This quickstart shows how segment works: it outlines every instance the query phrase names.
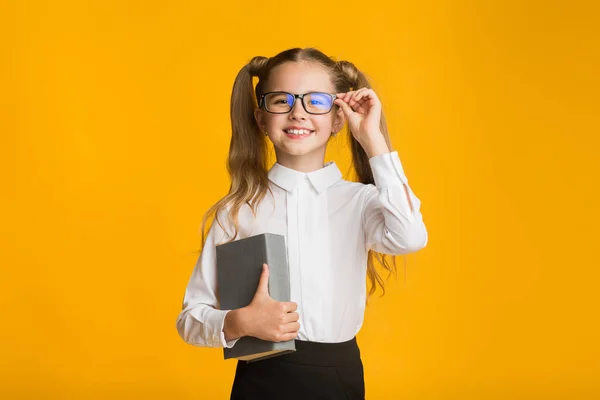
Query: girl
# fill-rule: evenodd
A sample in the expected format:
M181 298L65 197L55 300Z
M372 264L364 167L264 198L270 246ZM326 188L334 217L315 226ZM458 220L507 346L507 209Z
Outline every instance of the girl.
M363 74L350 62L333 60L318 50L293 48L271 58L255 57L239 72L234 84L231 102L232 135L228 162L231 184L229 193L208 211L202 222L203 249L186 288L182 310L177 319L177 331L184 341L195 346L231 347L244 335L273 341L296 340L296 352L251 363L238 361L230 399L365 399L363 367L356 337L362 325L366 300L366 276L371 280L371 295L383 281L374 267L373 259L377 258L388 272L395 272L395 263L389 264L384 255L409 254L425 247L428 237L420 210L420 202L409 187L397 151L392 151L380 101ZM291 302L277 302L268 296L268 265L264 265L258 288L251 304L238 310L219 310L216 284L215 245L266 232L277 233L286 236L290 272ZM345 181L334 162L324 162L326 147L347 122L354 166L359 182ZM268 139L274 144L276 163L269 168L267 164ZM215 218L205 236L206 221L212 214ZM259 81L253 91L253 77Z

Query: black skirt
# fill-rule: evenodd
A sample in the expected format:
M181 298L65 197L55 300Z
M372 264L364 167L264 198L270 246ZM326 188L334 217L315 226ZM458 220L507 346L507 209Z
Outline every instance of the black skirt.
M232 388L230 400L338 400L365 400L364 371L357 340L354 338L346 342L338 343L321 343L296 340L296 352L252 362L238 361L234 380Z

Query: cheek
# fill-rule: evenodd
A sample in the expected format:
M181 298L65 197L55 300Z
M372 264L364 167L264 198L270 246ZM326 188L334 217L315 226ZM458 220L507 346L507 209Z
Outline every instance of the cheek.
M286 125L286 119L283 115L269 114L264 120L265 125L271 130L276 129L280 129L284 126Z
M317 119L313 121L313 126L321 131L331 131L332 129L333 124L333 120L331 117L327 116L327 117Z

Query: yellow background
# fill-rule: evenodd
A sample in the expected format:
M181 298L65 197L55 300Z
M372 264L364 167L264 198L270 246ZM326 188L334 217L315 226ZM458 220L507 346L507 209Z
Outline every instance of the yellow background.
M385 296L371 301L360 336L368 399L600 399L599 304L598 226L599 62L598 8L579 1L541 1L333 2L67 1L37 2L13 0L0 2L1 265L0 399L227 399L236 362L222 360L222 350L188 346L176 335L175 322L200 243L200 216L228 190L225 162L230 138L229 99L235 74L254 55L272 56L286 48L315 46L337 58L351 60L369 75L384 105L395 150L399 152L412 187L420 199L430 238L427 248L408 257L406 282L402 269ZM346 172L349 159L344 137L338 137L328 154Z

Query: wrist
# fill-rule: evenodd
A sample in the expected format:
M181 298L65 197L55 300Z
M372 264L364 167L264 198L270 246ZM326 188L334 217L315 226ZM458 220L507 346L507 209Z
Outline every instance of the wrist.
M381 132L377 132L377 133L365 135L365 137L359 142L365 151L368 157L371 158L382 154L389 153L390 150L386 142L385 138Z
M231 310L226 315L224 323L224 333L227 341L228 341L246 336L244 318L245 312L243 307L239 309Z

